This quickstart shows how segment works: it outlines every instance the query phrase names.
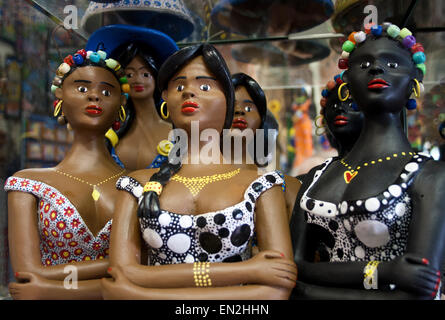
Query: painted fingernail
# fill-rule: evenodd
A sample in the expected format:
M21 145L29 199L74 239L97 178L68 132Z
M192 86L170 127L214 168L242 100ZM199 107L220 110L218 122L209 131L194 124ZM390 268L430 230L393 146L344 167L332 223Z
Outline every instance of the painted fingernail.
M112 268L110 267L106 270L109 272L113 271L112 270Z
M422 261L423 264L428 265L429 264L429 260L425 258L423 258Z
M282 253L279 254L283 257L284 257L284 254Z

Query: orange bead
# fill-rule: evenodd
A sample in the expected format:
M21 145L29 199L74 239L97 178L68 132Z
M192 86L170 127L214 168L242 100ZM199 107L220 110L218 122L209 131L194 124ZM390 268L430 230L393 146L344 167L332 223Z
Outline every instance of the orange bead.
M334 89L336 85L335 81L331 80L329 81L328 81L327 85L327 89L330 91Z
M130 85L127 83L121 85L122 89L123 92L125 93L129 93L130 91Z
M355 45L356 43L354 36L357 32L353 32L348 36L348 40L354 43Z

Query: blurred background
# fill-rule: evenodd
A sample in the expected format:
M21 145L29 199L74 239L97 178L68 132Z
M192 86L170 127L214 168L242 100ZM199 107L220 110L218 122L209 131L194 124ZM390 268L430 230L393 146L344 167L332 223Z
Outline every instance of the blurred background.
M23 168L55 166L63 157L72 140L71 134L52 117L53 98L49 89L55 70L65 56L84 46L90 34L102 26L116 23L144 26L162 31L172 37L180 47L201 42L209 42L216 45L225 58L232 73L243 72L255 78L265 91L269 109L280 123L276 155L278 168L293 176L304 173L327 158L337 154L324 135L316 134L314 119L319 114L321 91L328 81L340 72L337 65L344 36L355 30L363 29L363 20L370 14L364 9L371 4L377 8L378 24L388 21L409 28L423 45L427 56L427 72L424 81L425 93L418 101L418 109L405 113L406 132L414 149L429 153L437 160L443 160L445 151L445 1L437 0L201 0L123 0L117 1L57 0L0 0L0 179L4 182L8 176ZM7 297L7 284L11 276L8 261L6 192L0 190L0 297Z

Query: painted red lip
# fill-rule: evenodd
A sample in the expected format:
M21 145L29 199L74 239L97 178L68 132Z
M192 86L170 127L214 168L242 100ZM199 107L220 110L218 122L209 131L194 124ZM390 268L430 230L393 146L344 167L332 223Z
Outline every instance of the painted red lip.
M191 101L186 101L180 106L182 107L181 112L186 114L190 114L195 112L199 107L198 103Z
M103 111L101 107L94 105L90 105L85 108L85 109L87 113L95 115L101 114Z
M368 89L381 89L386 88L390 86L390 84L384 80L379 78L371 80L368 84Z
M348 118L344 116L340 115L339 115L334 118L334 124L337 126L343 126L348 124Z
M235 118L233 121L232 126L233 128L237 128L242 130L246 129L248 125L246 120L242 118Z
M133 87L136 92L140 92L144 91L144 86L142 85L134 85Z

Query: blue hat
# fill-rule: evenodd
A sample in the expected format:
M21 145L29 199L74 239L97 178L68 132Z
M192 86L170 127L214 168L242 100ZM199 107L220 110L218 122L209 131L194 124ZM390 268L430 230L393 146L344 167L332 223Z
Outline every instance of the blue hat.
M176 43L170 37L163 33L152 29L141 27L126 25L109 25L101 28L94 32L90 37L86 45L86 51L90 50L95 51L99 49L105 51L109 56L113 54L114 50L125 44L134 42L141 43L152 48L153 52L156 56L157 63L160 65L171 55L178 50Z
M98 0L100 1L91 1L81 21L81 27L88 32L92 33L99 28L105 25L116 24L122 24L131 25L155 29L168 35L176 41L182 40L190 35L194 29L194 22L187 7L184 5L182 0L130 0L108 1Z

